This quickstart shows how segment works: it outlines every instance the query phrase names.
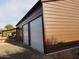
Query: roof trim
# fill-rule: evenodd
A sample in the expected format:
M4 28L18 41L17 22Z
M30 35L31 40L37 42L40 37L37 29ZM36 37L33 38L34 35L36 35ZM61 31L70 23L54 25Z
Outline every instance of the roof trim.
M59 0L40 0L43 2L47 2L56 1L61 1Z
M16 25L17 26L27 18L36 10L40 7L38 6L42 6L41 0L39 0L27 13Z
M10 31L18 29L19 28L15 28L7 30L2 30L2 32L6 31Z

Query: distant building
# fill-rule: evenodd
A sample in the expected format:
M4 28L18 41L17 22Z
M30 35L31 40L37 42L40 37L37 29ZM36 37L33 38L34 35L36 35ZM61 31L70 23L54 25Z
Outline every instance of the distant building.
M23 42L24 44L28 45L37 50L43 53L54 52L64 49L70 48L75 46L79 45L79 0L41 0L43 1L38 1L28 13L21 19L17 25L16 25L18 29L17 32L17 40L19 40Z

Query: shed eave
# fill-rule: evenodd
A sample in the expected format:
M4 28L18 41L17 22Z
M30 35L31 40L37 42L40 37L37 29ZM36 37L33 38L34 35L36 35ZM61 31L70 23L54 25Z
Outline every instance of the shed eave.
M60 1L58 0L41 0L41 2L49 2L56 1Z
M21 23L33 13L31 12L33 12L39 8L41 5L42 7L42 4L40 0L27 12L27 14L15 25L17 26Z

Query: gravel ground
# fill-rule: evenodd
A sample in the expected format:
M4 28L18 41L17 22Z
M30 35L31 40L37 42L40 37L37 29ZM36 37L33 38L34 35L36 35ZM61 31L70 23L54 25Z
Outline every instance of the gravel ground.
M0 43L0 59L79 59L79 55L78 57L76 54L74 56L74 52L79 51L79 47L78 49L74 49L67 51L55 54L49 55L42 54L26 46L25 48L24 45L20 44L8 43ZM75 56L77 57L74 57Z

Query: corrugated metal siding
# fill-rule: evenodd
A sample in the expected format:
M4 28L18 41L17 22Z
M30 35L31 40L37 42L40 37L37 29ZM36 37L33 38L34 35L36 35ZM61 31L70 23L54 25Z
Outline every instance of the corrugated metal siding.
M45 28L45 35L47 44L56 44L62 42L67 42L79 40L79 0L63 0L61 1L57 1L47 2L43 3L44 18Z

